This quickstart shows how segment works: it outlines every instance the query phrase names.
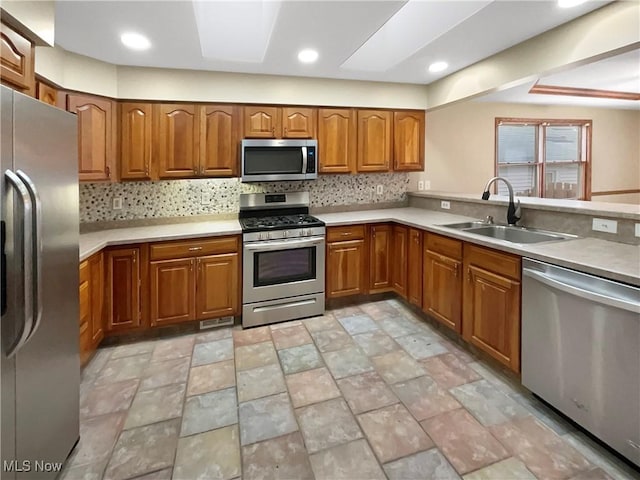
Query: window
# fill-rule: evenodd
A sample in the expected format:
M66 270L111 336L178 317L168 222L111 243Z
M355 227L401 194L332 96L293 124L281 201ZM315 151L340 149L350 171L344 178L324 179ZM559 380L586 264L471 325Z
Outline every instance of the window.
M590 200L590 174L591 120L564 120L496 118L496 156L495 169L496 175L507 178L513 186L515 195L520 196ZM508 195L507 186L500 182L496 186L498 195Z

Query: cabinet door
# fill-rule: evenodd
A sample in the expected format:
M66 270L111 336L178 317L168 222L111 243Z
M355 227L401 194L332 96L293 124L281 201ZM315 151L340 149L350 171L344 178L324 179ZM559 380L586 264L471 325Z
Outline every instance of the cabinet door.
M407 276L408 266L407 262L408 248L408 231L407 227L395 225L393 227L393 241L392 254L390 260L392 267L392 286L395 291L404 298L407 298Z
M244 138L277 138L281 137L281 116L282 112L280 107L254 106L244 106Z
M370 228L370 236L369 251L370 255L369 262L369 293L376 293L388 291L392 290L391 273L391 260L390 255L392 243L392 229L390 225L375 225Z
M157 149L155 154L158 158L159 178L179 178L192 177L198 174L199 150L199 136L200 136L197 107L193 105L183 104L162 104L156 106Z
M108 315L107 316L107 327L108 331L133 329L141 326L140 290L141 286L140 267L140 248L123 248L110 250L106 253L107 274L106 278L107 284L107 293L106 298Z
M194 269L195 259L191 258L150 262L150 320L152 326L176 323L195 319L195 274Z
M240 287L239 278L239 253L232 253L199 257L197 261L197 281L196 316L199 320L230 316L236 316L239 312Z
M334 242L327 244L326 290L327 298L334 298L352 295L362 294L365 292L366 258L365 239L339 242Z
M239 117L239 111L238 107L227 105L206 105L201 108L201 124L200 158L199 163L201 176L237 176L238 169Z
M465 283L465 310L471 319L465 323L464 338L516 372L520 370L520 282L502 276L472 265L466 266L467 276Z
M423 271L422 250L423 252L423 238L421 230L409 228L408 251L408 276L407 297L409 302L420 307L422 306L422 293Z
M114 162L114 145L115 141L114 126L113 101L86 95L74 94L67 94L67 110L78 115L78 142L79 180L86 181L107 180L111 179Z
M44 103L54 106L58 106L58 93L57 89L43 82L37 81L37 98Z
M152 132L152 103L135 103L125 102L120 105L120 132L121 154L120 175L121 179L151 179Z
M317 113L316 109L311 108L282 107L282 119L283 129L282 134L283 138L314 138L316 135L316 117Z
M423 309L445 325L459 333L461 332L462 285L460 276L461 262L425 249L424 255L423 298Z
M358 138L357 171L363 172L388 171L393 154L392 141L392 113L388 111L368 110L358 110Z
M102 251L89 259L91 291L91 315L90 319L91 339L93 349L95 349L104 337L104 257Z
M34 67L35 53L35 49L32 43L15 30L3 23L0 28L0 76L2 83L6 83L24 93L33 96L35 92L35 72Z
M318 112L318 145L319 173L354 173L357 149L357 125L356 114L353 109L328 109L320 108Z
M425 111L411 111L409 112L394 112L394 124L393 128L394 146L394 170L409 171L413 170L418 171L424 171L424 153L425 131Z
M90 330L91 316L91 295L90 272L89 262L85 260L79 265L79 328L80 358L81 364L84 365L91 355L91 334Z

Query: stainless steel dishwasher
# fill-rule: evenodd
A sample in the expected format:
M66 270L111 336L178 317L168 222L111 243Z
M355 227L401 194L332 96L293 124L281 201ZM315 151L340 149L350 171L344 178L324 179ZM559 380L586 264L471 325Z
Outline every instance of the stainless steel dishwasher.
M634 287L530 259L523 259L522 297L522 382L524 386L552 405L635 464L640 466L640 288Z

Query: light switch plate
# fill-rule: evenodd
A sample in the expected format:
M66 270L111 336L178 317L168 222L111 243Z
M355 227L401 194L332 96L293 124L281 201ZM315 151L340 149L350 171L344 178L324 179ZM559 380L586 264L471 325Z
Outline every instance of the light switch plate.
M429 180L425 180L424 184L424 188L425 190L429 190L431 189L431 185Z
M211 193L207 192L202 192L201 195L201 204L204 205L210 205L211 203Z
M635 226L635 235L636 237L640 237L640 223L636 223Z
M441 208L444 209L450 209L450 202L448 201L443 201L445 200L441 201Z
M115 210L119 210L123 208L123 201L122 197L114 197L112 200L112 208Z
M592 227L593 230L603 232L615 234L617 233L617 221L613 220L609 220L597 218L593 218Z

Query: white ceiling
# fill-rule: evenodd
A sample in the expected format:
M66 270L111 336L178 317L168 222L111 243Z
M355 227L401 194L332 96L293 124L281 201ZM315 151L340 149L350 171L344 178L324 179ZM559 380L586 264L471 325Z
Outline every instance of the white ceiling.
M544 85L640 93L640 48L626 53L588 64L569 70L545 76L537 80L528 82L512 88L491 93L476 100L486 102L525 103L551 105L568 105L640 110L640 101L621 100L600 98L556 95L530 94L529 90L536 83Z
M593 1L568 9L558 8L556 0L483 0L309 1L271 0L266 4L253 0L219 1L79 1L57 0L55 42L66 50L121 65L319 77L426 84L604 5L610 1ZM125 30L145 34L152 41L152 49L142 52L130 51L120 43L119 37ZM306 65L298 63L297 52L303 48L316 48L321 56L315 64ZM435 74L427 73L426 66L437 60L446 60L450 66L446 71Z

